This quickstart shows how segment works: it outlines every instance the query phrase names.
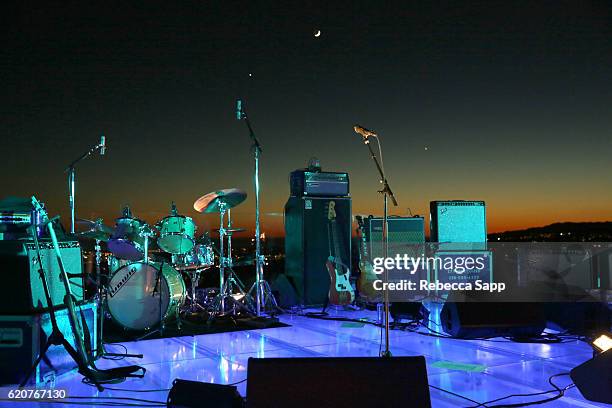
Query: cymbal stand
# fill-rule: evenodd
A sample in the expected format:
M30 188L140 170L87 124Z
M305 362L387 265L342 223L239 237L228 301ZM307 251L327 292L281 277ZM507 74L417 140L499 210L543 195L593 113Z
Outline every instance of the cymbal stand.
M261 145L254 132L246 112L242 107L242 101L238 101L238 120L244 119L246 125L248 129L250 137L253 143L252 148L254 159L254 175L255 207L255 281L249 290L249 296L255 295L256 310L255 311L258 317L262 316L266 309L271 310L278 310L280 309L272 293L270 286L264 278L264 268L265 260L261 252L260 210L260 201L259 164L262 151Z
M105 312L104 309L106 293L106 283L102 285L101 276L101 260L102 256L101 251L101 241L97 239L95 241L95 252L96 274L97 296L98 329L98 336L96 340L96 358L103 357L143 358L143 354L110 353L105 350L103 337L104 329Z
M228 232L225 227L225 214L227 211L228 217L228 221L227 228L231 229L231 210L227 208L225 202L220 202L219 206L220 212L219 245L220 253L219 259L220 281L220 288L219 293L213 303L210 320L216 315L223 315L226 313L225 300L229 300L232 304L232 314L236 314L237 308L245 309L250 312L249 307L251 305L242 283L232 268L232 253L231 255L232 245L231 232ZM238 300L234 298L234 288L242 295L240 299L244 299L248 306L240 304ZM225 255L225 237L227 237L227 258ZM230 271L226 276L226 270Z
M138 340L142 340L158 332L160 337L163 337L165 328L163 304L162 298L163 294L162 289L162 274L164 262L162 262L157 269L155 285L152 296L155 296L156 292L159 297L159 325L154 331L153 329L137 339ZM148 250L150 237L155 236L152 230L147 224L141 228L140 233L145 238L144 243L144 262L148 267L149 263ZM180 317L177 315L177 326L180 331L181 328Z
M189 304L184 307L183 311L192 313L196 313L201 311L205 311L205 308L197 302L196 292L196 288L201 272L207 268L199 268L192 271L188 272L191 280L191 286L190 291L191 293L189 297L191 298Z

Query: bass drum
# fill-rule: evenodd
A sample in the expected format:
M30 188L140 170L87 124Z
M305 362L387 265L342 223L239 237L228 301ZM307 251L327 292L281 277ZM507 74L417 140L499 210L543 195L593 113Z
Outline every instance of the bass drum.
M152 263L136 262L121 267L112 275L109 285L109 294L107 300L109 313L116 322L125 328L135 330L145 330L151 328L160 323L160 315L163 321L169 320L177 316L180 306L184 303L186 295L185 284L179 272L166 263ZM156 290L156 280L161 267L161 290ZM162 310L160 314L160 293L162 298L161 305Z

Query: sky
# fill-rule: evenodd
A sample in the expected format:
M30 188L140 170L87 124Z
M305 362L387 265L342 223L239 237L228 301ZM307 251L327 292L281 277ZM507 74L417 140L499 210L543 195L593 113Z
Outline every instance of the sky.
M262 146L261 170L262 230L270 235L283 234L283 207L289 195L288 175L294 169L304 167L311 156L319 158L324 170L349 172L354 214L382 214L377 171L353 126L359 124L380 134L387 176L400 204L391 214L427 214L431 200L461 199L486 201L489 233L566 221L603 221L612 219L612 187L610 157L612 150L612 21L610 4L604 1L422 2L267 2L203 1L188 3L123 2L98 4L46 5L26 1L4 11L1 72L2 196L34 194L68 225L68 191L64 167L106 135L107 155L90 157L77 166L77 217L103 217L109 226L127 203L138 217L153 223L167 215L173 200L182 214L195 218L201 231L218 226L217 216L197 214L191 206L199 196L221 188L243 188L249 199L233 210L234 224L253 230L254 214L251 143L245 123L236 119L235 102L240 97Z

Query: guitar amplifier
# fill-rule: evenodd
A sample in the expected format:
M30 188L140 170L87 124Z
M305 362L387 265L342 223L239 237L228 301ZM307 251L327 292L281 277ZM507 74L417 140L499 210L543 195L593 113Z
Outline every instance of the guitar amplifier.
M419 216L410 217L390 216L388 220L389 248L390 249L389 256L394 256L397 254L391 252L394 250L402 250L410 247L411 244L419 244L425 242L424 222L424 218ZM364 221L365 234L369 252L371 258L383 257L383 217L378 217L368 216Z
M335 202L337 242L338 252L334 255L341 259L345 265L351 265L351 198L294 197L290 197L285 206L285 272L295 289L298 302L303 305L311 306L324 304L327 300L330 286L330 277L325 265L330 253L330 235L328 215L327 210L331 201Z
M290 190L291 196L301 197L306 196L333 197L349 197L349 178L348 173L342 172L315 172L304 170L296 170L290 173Z
M432 242L447 243L487 243L486 210L485 201L472 201L454 200L452 201L434 201L430 202L430 230Z
M35 244L31 241L0 241L0 272L2 276L2 285L0 285L0 314L29 314L33 312L45 310L49 307L44 292L42 282L39 275L38 259ZM51 297L53 306L61 306L64 302L65 291L60 269L51 240L40 240L41 258ZM84 285L81 249L78 241L61 241L59 245L64 265L67 273L80 275L80 277L70 279L70 285L72 293L78 302L84 299Z
M52 331L52 325L49 313L30 315L0 315L0 384L17 384L21 382L40 352L42 346ZM67 373L76 368L76 365L63 346L52 345L47 352L47 360L42 360L31 378L31 382L39 386L48 383L54 383L57 377ZM96 347L98 334L97 319L97 305L94 301L77 306L77 318L82 325L82 316L87 326L90 339L89 346L92 350ZM68 316L67 308L57 309L55 313L59 329L70 344L75 348L75 343Z

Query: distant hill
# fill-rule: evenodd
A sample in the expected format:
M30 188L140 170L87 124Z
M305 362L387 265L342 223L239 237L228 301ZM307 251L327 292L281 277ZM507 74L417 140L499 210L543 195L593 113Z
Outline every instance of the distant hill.
M512 231L507 231L488 235L489 241L567 241L590 242L605 242L612 241L612 220L605 222L566 222L556 223L545 226Z

